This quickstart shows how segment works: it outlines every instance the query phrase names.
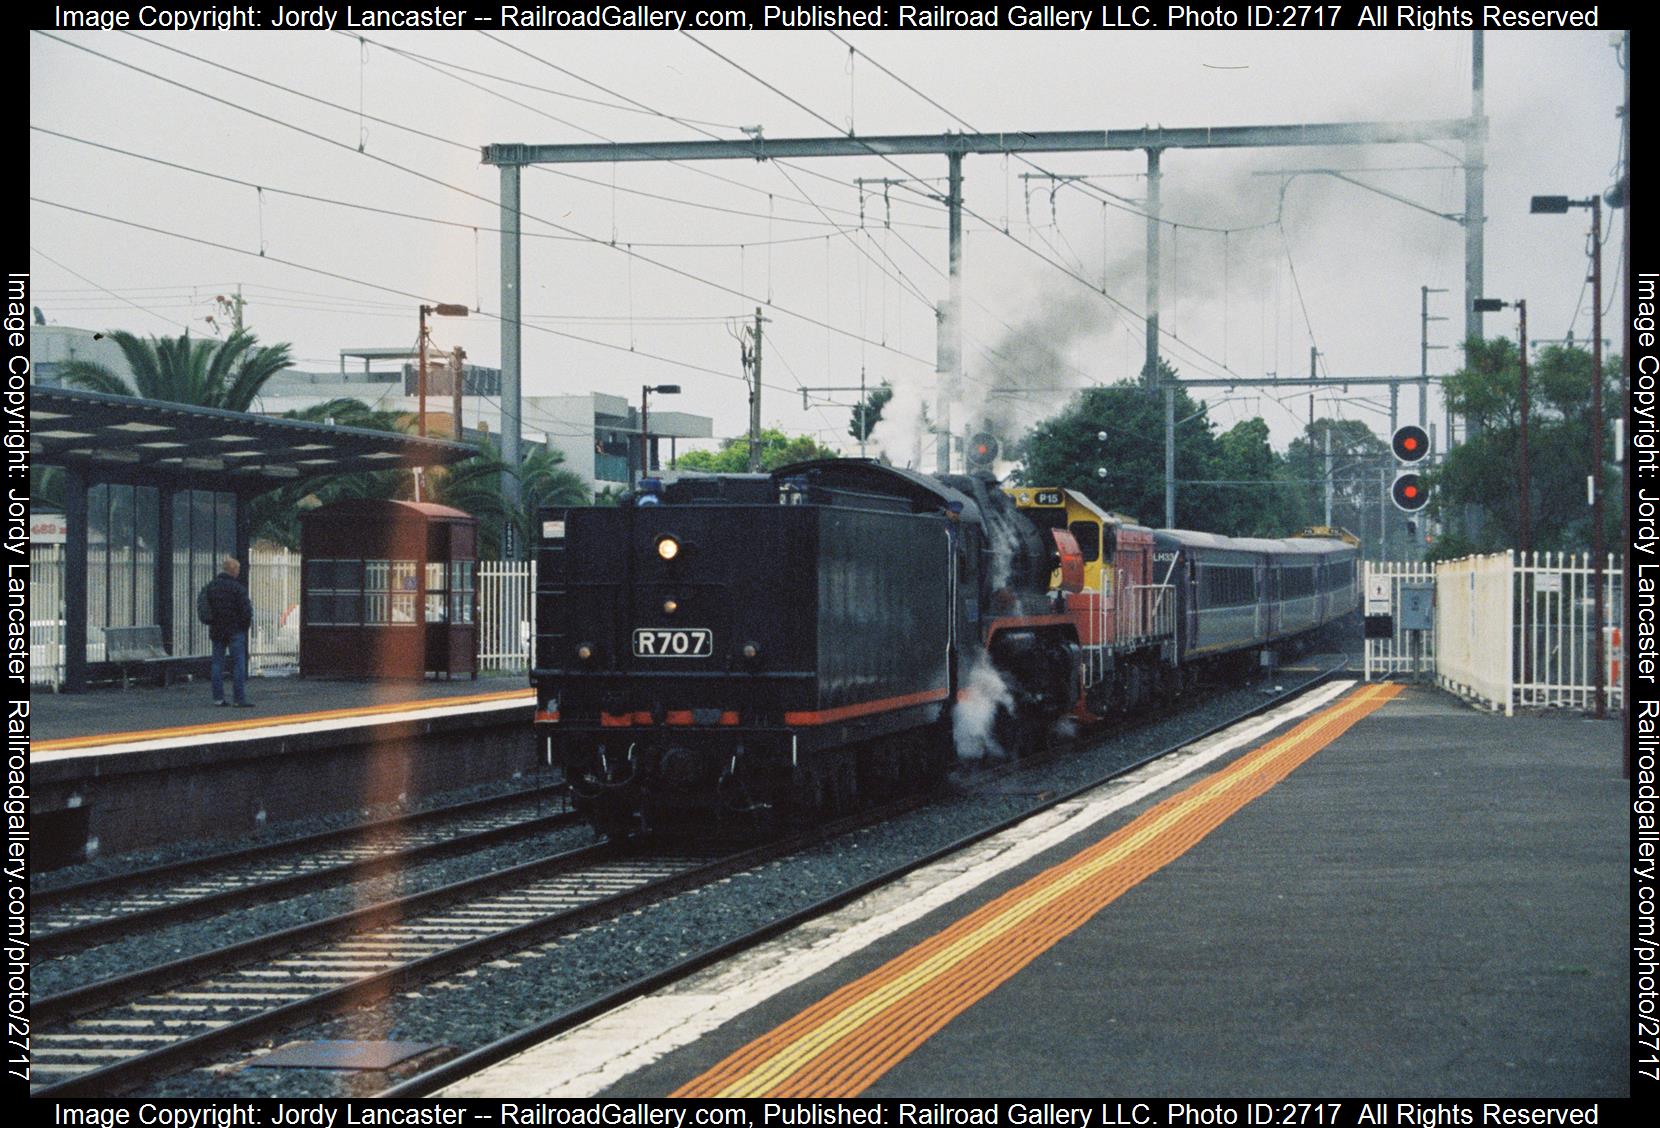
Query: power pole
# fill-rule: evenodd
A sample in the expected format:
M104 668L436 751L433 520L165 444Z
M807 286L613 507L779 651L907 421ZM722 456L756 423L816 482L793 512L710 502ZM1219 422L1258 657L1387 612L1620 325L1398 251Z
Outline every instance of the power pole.
M962 149L953 149L946 153L948 161L948 190L945 202L948 210L948 292L938 345L940 378L936 399L935 433L937 438L936 465L938 473L949 473L952 430L950 410L952 402L961 396L962 362Z
M1173 381L1166 381L1164 387L1165 461L1165 528L1175 528L1175 477L1174 402L1175 386Z
M234 308L233 315L234 331L240 333L244 327L243 311L245 305L240 283L238 284L233 304Z
M749 396L750 416L748 437L749 469L750 473L759 473L761 468L761 405L763 338L763 325L771 320L764 317L760 306L755 308L754 328L748 330L749 344L742 348L743 363L749 374Z
M461 443L463 434L462 419L462 392L464 373L463 362L466 354L461 346L455 346L452 351L450 363L452 379L452 398L453 440Z
M1309 378L1311 382L1317 379L1317 356L1319 355L1315 346L1311 345L1310 353ZM1314 394L1311 388L1308 403L1308 425L1312 433L1315 417Z
M1324 436L1325 476L1325 519L1324 523L1328 528L1332 525L1333 511L1334 488L1331 442L1331 430L1328 422Z
M1522 299L1516 302L1519 314L1520 357L1519 362L1520 417L1519 440L1519 470L1520 476L1518 546L1524 568L1529 563L1528 556L1531 549L1530 507L1529 426L1530 405L1529 400L1528 345L1526 301Z
M1446 293L1444 288L1433 288L1426 285L1421 287L1421 312L1420 373L1418 425L1428 430L1430 424L1428 419L1427 396L1429 383L1427 368L1427 353L1432 348L1443 348L1446 346L1429 346L1427 338L1428 322L1433 321L1443 321L1445 317L1431 317L1428 312L1428 296L1432 293ZM1447 432L1450 444L1451 429L1449 425Z

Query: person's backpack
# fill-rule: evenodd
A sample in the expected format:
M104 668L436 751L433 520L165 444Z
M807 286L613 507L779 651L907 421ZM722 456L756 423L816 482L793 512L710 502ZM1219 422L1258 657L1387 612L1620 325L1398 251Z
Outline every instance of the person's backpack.
M198 620L205 625L211 625L213 621L213 609L209 594L211 584L204 587L199 591L196 602L196 612Z

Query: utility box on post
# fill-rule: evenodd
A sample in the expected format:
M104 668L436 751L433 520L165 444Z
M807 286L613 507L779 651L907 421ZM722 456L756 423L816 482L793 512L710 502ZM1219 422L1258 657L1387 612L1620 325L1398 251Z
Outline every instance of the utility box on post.
M1435 589L1433 584L1401 584L1399 612L1401 629L1417 631L1434 630L1434 603Z

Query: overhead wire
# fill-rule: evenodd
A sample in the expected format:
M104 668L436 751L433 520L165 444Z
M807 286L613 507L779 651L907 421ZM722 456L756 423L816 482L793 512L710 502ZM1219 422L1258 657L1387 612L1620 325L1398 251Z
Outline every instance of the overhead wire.
M36 31L39 35L90 54L200 96L363 157L428 182L499 208L499 201L372 153L358 151L349 145L306 128L207 92L45 31ZM667 272L748 300L749 296L693 271L683 269L584 233L521 209L520 215L566 233L579 236L594 246L603 247L638 258ZM774 304L773 308L779 312L843 336L856 337L850 331L784 306ZM930 359L907 353L884 344L877 344L879 348L917 363L932 365Z
M39 249L35 244L29 244L30 251L80 280L87 283L95 289L104 293L133 308L184 329L189 330L189 325L158 313L102 286Z
M1146 318L1116 297L1097 288L1093 282L1074 271L1066 264L1055 260L1010 233L1003 233L1000 228L959 201L958 205L964 214L972 216L991 230L1002 234L1037 257L1082 284L1092 292L1120 308L1129 315L1145 322ZM683 29L681 34L782 98L806 112L833 129L839 128L832 121L749 69ZM1218 366L1226 373L1226 366L1190 344L1172 336L1172 340L1178 342L1189 352L1208 364ZM910 179L917 179L912 172L892 157L867 144L868 150L902 172ZM1159 332L1168 332L1161 326ZM909 186L901 184L902 189Z
M31 202L233 253L262 259L282 265L413 299L424 304L435 301L433 297L358 278L335 271L268 254L264 255L231 245L30 195ZM632 350L624 346L528 322L520 322L539 332L603 348L643 357L688 370L740 381L745 379L737 374L641 350ZM478 315L494 321L505 320L500 314L480 309ZM790 391L781 385L777 390Z

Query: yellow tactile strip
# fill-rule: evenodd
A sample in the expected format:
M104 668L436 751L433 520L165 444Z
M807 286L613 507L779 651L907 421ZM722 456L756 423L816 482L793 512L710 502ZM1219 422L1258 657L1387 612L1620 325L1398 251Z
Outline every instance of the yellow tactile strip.
M846 985L771 1032L750 1043L672 1094L678 1097L848 1097L858 1095L923 1042L1132 887L1191 848L1224 821L1400 691L1398 685L1382 684L1360 689L1226 767L1164 801L1103 840L1025 882L857 981Z
M534 703L533 693L527 688L481 694L423 699L295 714L256 717L247 719L138 731L124 731L32 742L32 750L39 752L56 751L247 730L448 707L522 699L527 706Z

